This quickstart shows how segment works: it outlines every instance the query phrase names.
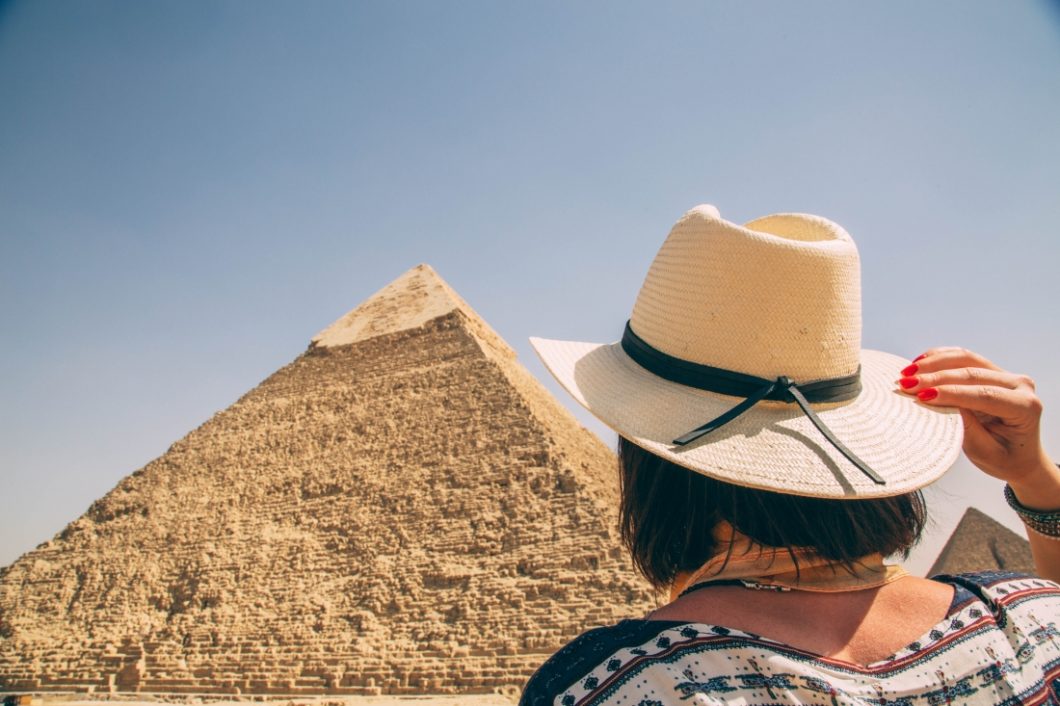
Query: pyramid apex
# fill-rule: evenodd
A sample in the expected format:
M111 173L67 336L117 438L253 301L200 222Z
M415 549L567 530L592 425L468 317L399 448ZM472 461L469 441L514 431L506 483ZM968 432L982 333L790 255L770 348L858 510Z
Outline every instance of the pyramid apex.
M470 308L428 263L421 263L410 269L374 294L354 309L341 317L314 337L311 342L312 347L332 347L346 345L377 336L417 327L431 320L457 310L470 314Z

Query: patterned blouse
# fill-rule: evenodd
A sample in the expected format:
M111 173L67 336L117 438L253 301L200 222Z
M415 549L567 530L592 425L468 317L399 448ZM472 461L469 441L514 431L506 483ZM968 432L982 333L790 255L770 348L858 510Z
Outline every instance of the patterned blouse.
M1041 579L1002 571L934 577L955 587L955 595L947 616L921 638L887 658L864 666L813 654L749 633L714 625L651 620L629 620L587 632L564 647L537 671L524 690L520 706L662 706L670 704L765 706L797 704L880 706L955 706L959 704L1060 706L1060 585Z

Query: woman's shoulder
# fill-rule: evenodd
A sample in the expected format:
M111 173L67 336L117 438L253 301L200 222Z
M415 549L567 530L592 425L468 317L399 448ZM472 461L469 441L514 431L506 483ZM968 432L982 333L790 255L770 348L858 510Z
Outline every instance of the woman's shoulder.
M981 600L995 611L1001 611L1027 601L1043 600L1050 601L1060 600L1060 585L1052 581L1028 574L995 570L954 574L946 574L931 576L932 580L952 585L955 589L954 608L964 601L975 599Z
M610 626L599 627L585 632L567 644L546 661L532 676L524 689L520 706L552 705L557 695L587 675L612 655L624 648L636 649L655 640L662 632L682 624L678 622L635 619L628 619ZM587 689L596 686L589 684Z
M566 706L559 698L572 692L591 692L631 665L649 661L660 654L670 654L680 644L692 644L705 638L734 648L741 648L755 636L723 627L677 621L633 619L587 631L570 642L544 663L530 679L524 690L520 706ZM1054 621L1041 622L1038 618L1060 615L1060 585L1034 576L1009 572L994 571L934 576L933 580L954 586L954 597L946 619L950 624L939 636L974 631L993 612L997 628L1012 632L1011 639L1025 640L1028 634L1034 640L1060 636ZM916 642L909 647L912 652L930 652L930 646ZM1021 643L1015 647L1029 655L1029 648Z

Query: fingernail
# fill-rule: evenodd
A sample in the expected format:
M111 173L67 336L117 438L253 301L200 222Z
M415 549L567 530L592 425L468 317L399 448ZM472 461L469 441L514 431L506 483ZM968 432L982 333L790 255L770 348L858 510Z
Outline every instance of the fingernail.
M917 393L918 398L923 401L927 401L932 400L938 397L938 390L935 388L927 388Z
M925 358L928 355L925 353L926 354L921 354L915 358L914 358L912 362L915 363L920 360Z
M899 380L901 387L908 390L916 386L919 382L917 378L913 377L904 377Z
M901 373L903 376L908 377L915 375L918 372L919 368L916 364L911 364L902 370Z

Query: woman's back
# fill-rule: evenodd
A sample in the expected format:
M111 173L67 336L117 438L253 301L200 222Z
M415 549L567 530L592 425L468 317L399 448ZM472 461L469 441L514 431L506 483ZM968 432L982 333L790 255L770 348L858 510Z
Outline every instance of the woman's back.
M523 704L654 706L667 703L822 704L1060 704L1060 586L1038 578L986 573L940 578L939 582L907 578L876 590L829 594L760 592L737 587L716 586L692 593L653 614L649 620L631 620L585 633L546 663L525 688Z

